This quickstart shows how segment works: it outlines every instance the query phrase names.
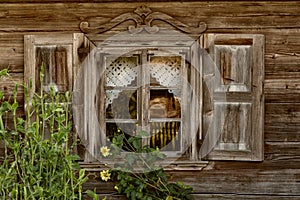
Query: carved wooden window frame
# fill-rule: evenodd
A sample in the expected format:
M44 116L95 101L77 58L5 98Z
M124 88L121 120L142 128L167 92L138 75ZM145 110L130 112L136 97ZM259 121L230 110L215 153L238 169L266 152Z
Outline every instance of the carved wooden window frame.
M163 56L166 57L168 56L180 58L180 77L177 78L186 80L187 78L188 63L186 63L185 56L182 50L178 49L178 52L166 53L167 48L162 49L165 51L157 50L150 47L128 53L126 55L122 55L122 58L126 57L131 58L138 57L137 66L136 67L137 71L135 75L135 85L130 85L132 79L125 83L116 83L106 86L107 82L101 80L109 77L102 75L99 84L100 89L97 89L96 99L100 101L96 105L96 110L99 111L98 117L103 133L106 133L106 138L102 141L107 141L107 124L125 125L126 124L135 124L137 129L129 132L124 131L129 135L133 135L134 132L138 132L142 130L150 133L152 137L144 138L142 141L143 145L166 145L171 146L177 144L177 149L170 151L161 151L165 154L172 157L183 154L184 150L184 144L188 143L188 141L184 141L188 138L186 127L182 124L187 124L187 113L188 105L187 103L186 84L181 80L179 85L173 86L163 85L157 86L153 86L150 81L151 73L150 61L151 57ZM166 116L162 118L162 116L158 117L151 116L150 100L152 91L153 92L161 90L167 91L171 89L175 89L180 91L182 93L176 95L171 92L168 94L172 94L181 99L180 102L180 117L174 118ZM108 105L114 106L115 111L119 106L123 106L121 102L118 103L118 95L108 101L108 96L107 91L127 91L136 92L137 105L136 109L137 113L136 118L131 118L130 116L118 118L107 118L107 111ZM164 134L162 134L163 129L159 129L159 133L155 134L151 129L151 123L156 123L172 125L181 124L172 129L169 127L163 127L170 131L168 136L172 139L169 144L165 141L166 144L161 144L153 143L154 137L158 138L165 137L161 140L167 140ZM105 50L101 49L101 51L97 52L97 65L106 65L105 59L116 56L120 56L117 52L120 48L109 48L109 50ZM120 73L125 74L120 71L116 72L114 68L114 73ZM111 115L117 114L113 109ZM106 98L106 102L103 102L102 98ZM175 143L175 138L179 139ZM157 132L159 127L156 127ZM107 145L105 143L101 145Z

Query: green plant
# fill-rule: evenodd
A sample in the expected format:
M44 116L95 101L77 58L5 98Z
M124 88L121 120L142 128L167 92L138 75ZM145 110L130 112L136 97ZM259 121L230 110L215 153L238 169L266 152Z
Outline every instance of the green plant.
M76 161L79 157L71 152L73 145L70 138L72 127L69 103L70 101L70 93L68 92L62 94L55 92L53 88L47 94L41 90L38 95L35 93L32 99L29 99L29 88L24 86L25 99L26 103L25 118L17 115L19 106L17 99L17 90L19 86L16 85L14 91L14 97L12 101L4 100L4 93L0 90L0 139L3 143L5 149L5 153L2 164L0 167L0 196L4 199L16 199L20 200L25 199L82 199L83 195L82 186L87 180L84 170L80 168ZM8 74L7 70L0 71L0 78ZM41 88L44 76L43 69L40 74Z
M103 170L101 173L102 180L106 181L111 177L116 183L115 189L121 194L125 194L127 198L134 200L136 199L145 200L152 200L159 199L172 200L179 199L186 200L193 199L191 193L193 189L189 186L186 186L180 182L172 183L168 181L168 178L162 168L157 166L157 162L165 159L165 155L157 149L142 145L142 137L147 137L149 134L143 131L136 136L132 136L128 140L121 131L117 132L112 139L112 144L110 150L106 147L101 147L101 152L104 157L110 156L114 159L122 154L122 148L128 149L130 152L125 153L123 161L116 164L113 169L107 170Z

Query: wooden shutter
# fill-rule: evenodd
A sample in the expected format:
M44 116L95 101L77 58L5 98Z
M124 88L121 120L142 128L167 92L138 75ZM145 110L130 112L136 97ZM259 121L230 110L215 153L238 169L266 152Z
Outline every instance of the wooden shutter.
M42 90L45 92L49 92L51 86L58 92L72 91L73 85L73 38L72 34L54 34L50 35L24 35L24 81L26 86L32 86L28 88L29 96L29 104L24 107L31 106L31 101L33 97L34 93L38 93ZM44 69L44 77L41 85L40 76L42 65ZM45 138L50 138L50 132L46 129Z
M96 95L96 90L99 79L100 73L96 72L97 67L94 62L94 53L92 50L96 47L84 34L80 33L76 33L73 35L74 39L73 44L74 77L73 102L72 100L73 108L73 119L75 127L76 134L80 137L81 144L79 145L80 149L78 151L79 154L85 162L89 162L96 161L95 155L99 153L101 143L100 140L101 138L100 129L98 125L98 119L96 115L95 104L94 106Z
M204 47L208 52L215 66L204 65L210 62L206 60L203 63L203 86L204 90L203 95L203 132L208 138L209 146L213 149L205 149L210 152L205 158L211 160L239 160L258 161L263 159L263 118L264 104L263 89L264 67L264 36L260 35L232 34L206 34L203 39L204 41Z
M30 97L32 97L33 93L40 90L40 77L39 75L42 64L45 71L44 81L42 86L44 91L48 91L52 85L56 90L60 92L64 92L68 90L72 91L73 75L73 38L72 34L61 34L57 35L24 35L24 78L25 84L29 85L31 80L32 84L32 87L30 91Z
M52 85L58 92L64 92L69 91L82 98L77 98L77 103L83 102L87 98L91 98L86 94L79 94L73 91L75 82L79 79L78 75L80 67L93 47L93 46L83 34L79 33L73 34L56 34L34 35L24 35L24 79L25 85L29 86L31 81L32 86L29 91L30 99L32 99L34 93L40 91L40 77L39 75L42 64L43 65L45 72L44 80L41 88L47 93ZM83 114L83 110L79 110L74 122L75 127L82 127L81 131L85 128L84 123L86 124L89 119ZM81 134L76 130L76 134L74 134L74 142L77 138L77 135L82 136L82 142L90 147L94 144L88 144L89 139L88 135ZM82 153L83 159L91 160L91 156L86 151ZM83 118L79 118L78 116L84 116ZM80 153L75 148L75 152Z

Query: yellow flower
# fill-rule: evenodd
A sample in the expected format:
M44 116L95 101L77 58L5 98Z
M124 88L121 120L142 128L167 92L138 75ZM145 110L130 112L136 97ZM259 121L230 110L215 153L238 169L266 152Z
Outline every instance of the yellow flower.
M118 186L114 186L114 189L117 190L118 190Z
M166 200L173 200L173 197L172 196L168 196L167 195Z
M104 171L100 172L101 179L104 181L108 181L110 179L110 175L111 175L109 172L109 170L102 170Z
M106 146L104 146L100 148L100 150L103 156L106 157L110 155L109 151L111 150Z

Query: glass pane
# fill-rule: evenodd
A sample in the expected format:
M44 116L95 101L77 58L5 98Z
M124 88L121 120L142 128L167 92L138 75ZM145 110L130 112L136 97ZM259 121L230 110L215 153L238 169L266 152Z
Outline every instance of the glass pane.
M134 151L135 149L125 141L134 136L136 131L136 127L135 123L106 123L106 135L112 142L112 138L121 134L125 134L124 135L126 139L124 140L122 149L126 151Z
M137 72L138 58L136 57L119 57L115 58L111 57L107 57L106 60L106 67L107 65L106 72L106 86L110 86L114 87L118 86L121 87L132 86L136 86L137 84Z
M150 90L150 102L149 106L150 118L181 118L181 109L180 98L175 94L177 90L176 91L166 90Z
M180 122L177 122L171 121L169 122L151 122L150 125L151 138L150 141L150 147L156 148L157 147L165 151L180 151L180 144L181 138L180 129Z
M106 90L106 118L109 119L137 119L137 94L136 90Z
M183 59L179 56L151 56L150 59L150 86L154 86L175 87L179 87L181 84L181 77L182 79L181 72L181 59Z

